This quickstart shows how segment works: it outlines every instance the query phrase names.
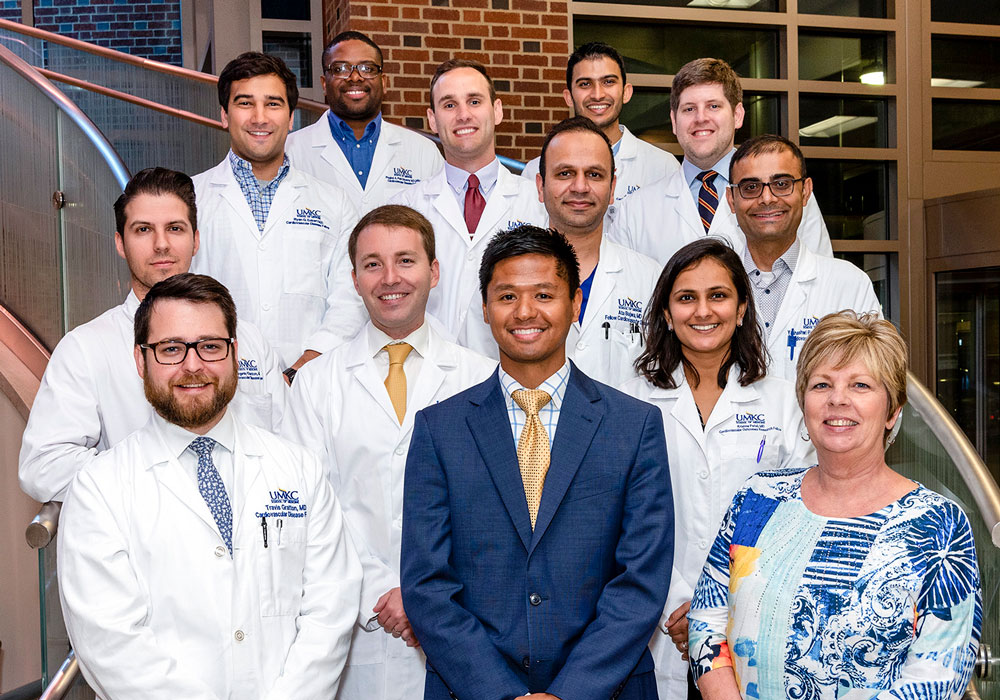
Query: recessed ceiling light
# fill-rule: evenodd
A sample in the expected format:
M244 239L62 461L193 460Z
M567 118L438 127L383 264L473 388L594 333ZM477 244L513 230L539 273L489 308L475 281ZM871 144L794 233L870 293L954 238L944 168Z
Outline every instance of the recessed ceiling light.
M825 138L838 135L878 122L877 117L837 115L799 129L800 136L810 138Z

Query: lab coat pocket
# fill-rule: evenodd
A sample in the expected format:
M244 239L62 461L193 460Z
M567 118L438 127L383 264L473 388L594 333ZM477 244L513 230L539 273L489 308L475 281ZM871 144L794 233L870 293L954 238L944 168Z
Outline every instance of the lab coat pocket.
M284 236L283 275L283 292L293 294L299 294L326 297L325 276L323 270L323 240L326 233L311 226L295 225L288 228Z
M241 382L236 405L239 417L246 423L259 426L269 431L273 431L277 428L273 424L272 396L268 394L259 394L249 393L243 389L253 380L245 380Z
M272 616L295 615L299 613L302 595L306 543L304 518L268 518L268 547L258 547L258 567L257 578L259 583L261 615L265 617Z
M613 327L607 330L607 338L606 343L610 343L609 351L605 355L606 360L605 375L611 380L606 383L612 386L617 386L636 376L633 366L635 360L641 352L641 333L628 333Z

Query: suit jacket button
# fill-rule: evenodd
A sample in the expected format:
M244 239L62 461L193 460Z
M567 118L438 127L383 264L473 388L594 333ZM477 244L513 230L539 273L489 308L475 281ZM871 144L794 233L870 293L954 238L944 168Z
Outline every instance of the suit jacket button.
M525 670L529 670L530 668L530 659L528 656L524 656L522 660L522 665Z
M529 601L531 605L536 606L540 605L541 601L541 596L536 593L532 593L529 597Z

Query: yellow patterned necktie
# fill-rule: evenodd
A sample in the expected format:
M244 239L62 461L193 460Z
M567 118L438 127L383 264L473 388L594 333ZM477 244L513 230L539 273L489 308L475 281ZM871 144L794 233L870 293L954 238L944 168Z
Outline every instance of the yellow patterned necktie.
M550 448L548 435L539 417L539 410L550 401L551 397L546 391L536 390L519 390L512 392L512 398L528 417L519 439L517 450L517 454L530 517L531 526L534 530L545 478L550 464Z
M402 424L406 411L406 377L404 371L404 362L413 347L406 343L394 343L383 346L389 356L389 367L388 374L384 382L391 402L400 424Z

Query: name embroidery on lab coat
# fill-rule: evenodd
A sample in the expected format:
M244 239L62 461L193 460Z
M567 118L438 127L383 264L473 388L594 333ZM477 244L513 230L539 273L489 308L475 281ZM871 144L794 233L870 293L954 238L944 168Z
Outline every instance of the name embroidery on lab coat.
M737 413L735 417L736 424L735 428L726 428L719 431L721 433L763 432L782 432L782 427L778 425L768 425L767 416L763 413Z
M631 324L641 324L643 311L643 302L629 297L618 298L618 306L616 314L606 314L604 318L608 321L622 321Z
M789 361L794 360L795 356L795 349L798 344L804 342L819 321L818 317L814 316L810 318L803 318L802 323L802 327L799 331L794 327L789 330L787 338L787 345L789 348Z
M385 176L386 181L393 184L412 185L419 183L420 179L412 177L412 169L407 168L395 167L392 174Z
M292 220L284 222L289 225L305 225L314 226L329 230L329 226L324 222L320 210L304 208L300 208L296 210L296 215Z
M277 489L269 492L271 503L264 506L264 510L255 513L255 517L282 518L286 517L293 518L304 518L307 514L307 504L300 503L299 492L294 490Z
M246 359L242 358L239 360L238 371L238 379L257 380L264 380L263 374L257 365L256 361L252 359Z

